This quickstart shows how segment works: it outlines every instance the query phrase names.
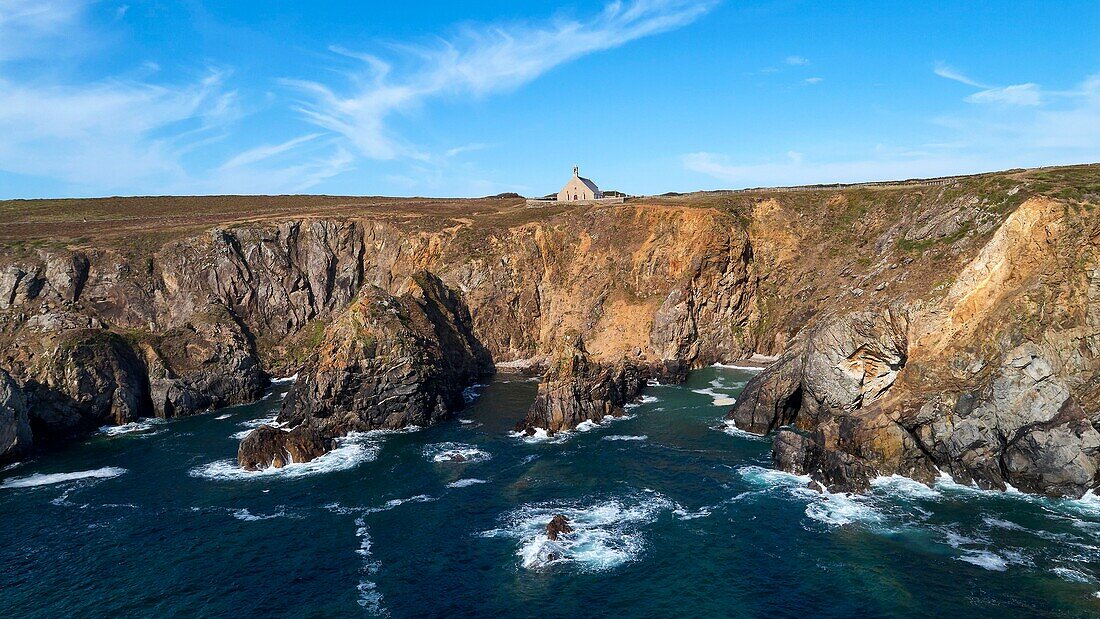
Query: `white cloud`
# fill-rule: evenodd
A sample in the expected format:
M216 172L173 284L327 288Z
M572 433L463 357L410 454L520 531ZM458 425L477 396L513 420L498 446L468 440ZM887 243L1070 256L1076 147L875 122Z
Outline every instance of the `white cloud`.
M22 57L39 57L54 52L53 46L45 44L67 30L71 31L77 19L91 0L3 0L0 4L0 62Z
M971 79L955 69L939 61L934 67L932 72L941 77L968 85L976 88L987 89L992 87L983 84Z
M987 103L1004 105L1027 106L1037 106L1042 104L1042 96L1039 86L1033 83L1021 84L983 90L966 97L966 101L972 103Z
M811 77L805 79L804 82L808 84L817 84L822 82L824 78L818 77Z
M793 56L788 56L785 60L786 64L794 66L801 66L808 65L809 61L807 58L795 55L791 55Z
M329 143L317 145L322 154L311 156L298 152L291 160L284 159L282 164L270 160L301 145L314 142L316 135L301 137L279 145L264 146L242 153L205 177L194 181L187 181L188 185L174 190L197 193L261 194L300 193L330 178L354 169L355 156L345 148Z
M596 17L583 21L556 17L545 23L515 23L463 28L456 37L431 46L404 46L400 48L418 61L417 68L395 77L393 65L375 56L333 47L334 52L360 60L367 66L351 78L358 87L344 95L329 85L307 80L283 80L284 84L298 91L303 99L297 109L307 121L345 137L364 157L380 160L403 158L426 161L432 157L394 132L388 123L391 116L418 108L429 99L447 96L483 96L513 89L534 80L553 68L589 54L615 48L637 39L685 26L713 7L714 0L636 0L629 3L611 2Z
M1006 106L1040 106L1043 102L1043 94L1040 87L1033 83L1027 83L1005 86L991 86L972 79L955 69L943 63L937 63L932 70L938 76L964 84L981 90L965 98L968 103L1001 105Z
M452 158L460 154L482 150L488 148L489 144L477 143L472 143L452 148L446 151L444 155L445 158Z
M50 177L68 182L105 188L121 188L138 181L166 180L182 174L179 158L186 151L211 137L213 131L233 115L235 93L224 88L226 73L215 71L196 82L179 86L166 86L127 82L109 81L80 86L19 84L0 78L0 134L6 136L0 142L0 169L21 174Z
M879 145L867 152L829 160L820 160L792 151L771 161L740 164L724 154L703 151L681 156L684 168L719 181L726 186L765 186L889 180L962 174L1018 167L1066 164L1096 161L1096 153L1100 151L1100 78L1099 74L1087 78L1070 90L1047 93L1033 101L1030 89L986 89L980 92L1000 91L994 97L1011 98L1011 102L993 98L977 102L1002 104L992 107L961 106L961 110L930 119L931 127L942 132L934 142L904 146Z
M279 144L269 145L263 145L243 152L235 156L221 166L222 170L253 164L286 152L304 143L315 139L322 134L314 133L295 138Z

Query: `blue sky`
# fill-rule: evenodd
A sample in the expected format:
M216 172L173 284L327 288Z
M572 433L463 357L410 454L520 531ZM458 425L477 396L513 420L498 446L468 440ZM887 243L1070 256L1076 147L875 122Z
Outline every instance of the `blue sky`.
M417 2L229 0L0 0L0 197L248 193L299 193L474 196L510 191L536 196L558 190L576 163L604 188L639 194L766 185L893 179L1100 160L1100 2L996 2L648 0L613 2Z

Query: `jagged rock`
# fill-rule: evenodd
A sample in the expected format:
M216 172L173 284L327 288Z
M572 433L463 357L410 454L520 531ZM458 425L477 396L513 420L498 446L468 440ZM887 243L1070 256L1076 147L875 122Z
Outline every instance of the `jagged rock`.
M238 450L238 461L241 467L250 471L262 470L270 467L281 468L292 463L303 463L308 462L330 451L333 447L333 440L324 436L320 431L311 426L303 425L288 431L264 424L250 432L242 441Z
M1027 342L1009 351L1002 365L985 388L958 396L951 407L946 408L952 394L943 394L927 402L913 421L913 432L940 467L961 481L993 489L1004 489L1009 484L1034 492L1078 497L1095 485L1097 468L1100 463L1100 436L1064 382L1055 377L1053 366L1038 346Z
M128 342L117 333L93 329L80 329L62 334L50 356L41 360L40 367L27 382L31 421L35 434L62 435L93 429L102 425L121 425L152 414L149 385L144 365Z
M570 525L567 518L563 515L559 514L553 517L547 526L546 530L548 539L552 541L557 541L561 535L566 535L575 531Z
M0 249L0 363L32 402L28 414L36 442L134 416L143 381L165 416L256 396L253 361L282 376L304 367L300 396L287 399L322 403L285 413L336 427L395 425L439 418L451 390L424 387L435 373L404 368L446 366L445 353L429 353L422 365L371 366L363 353L358 361L329 354L340 347L351 350L353 337L327 330L364 288L395 294L410 273L429 268L460 293L470 312L467 331L501 360L531 359L544 368L576 357L562 346L563 333L584 338L583 364L548 377L529 431L614 413L641 383L633 376L736 359L754 351L781 359L747 387L732 415L740 428L756 432L780 431L779 465L856 488L871 474L897 472L925 479L933 464L964 481L1073 496L1096 485L1095 428L1100 428L1100 266L1096 251L1095 192L1079 191L1096 169L1044 170L1042 183L1029 182L1026 172L953 181L950 187L689 195L596 209L525 213L450 204L445 216L419 204L379 216L370 207L352 216L300 214L269 223L231 216L206 233L144 247L154 236L134 239L139 252L94 238L79 252L9 246ZM122 340L76 359L63 350L72 332L111 332ZM214 303L238 320L243 343L222 320L211 334L193 328L193 318ZM383 343L419 330L378 321L374 338ZM193 357L160 353L160 339L174 340ZM313 355L324 342L344 339L317 362ZM896 318L874 319L886 307ZM877 293L852 296L853 286Z
M33 442L32 431L29 420L26 400L20 388L6 371L0 370L0 463L4 463L21 457L29 453Z
M358 299L327 329L317 353L285 400L278 420L286 425L316 428L323 435L336 437L355 431L429 425L444 419L464 405L462 390L493 369L491 357L471 333L469 312L458 296L433 275L422 271L405 282L401 296L393 296L376 287L365 288Z
M773 460L778 468L798 474L807 474L833 491L865 491L874 476L896 472L928 480L934 471L915 441L898 421L895 413L880 406L880 400L889 392L907 359L907 316L888 309L882 312L863 312L819 324L774 364L752 380L728 416L740 429L763 434L778 428L773 447Z
M639 395L646 384L647 371L624 360L608 366L592 361L579 335L573 334L565 338L563 348L540 382L536 399L524 419L516 427L517 431L532 434L537 427L552 433L572 429L584 421L600 422L607 416L621 415L623 406Z
M90 262L84 253L64 253L51 255L46 258L45 279L50 288L63 300L69 302L74 302L78 300L89 275Z
M246 330L229 310L220 304L212 303L189 319L187 323L151 340L143 349L151 378L150 388L155 415L162 418L185 416L213 408L250 402L262 396L269 382Z

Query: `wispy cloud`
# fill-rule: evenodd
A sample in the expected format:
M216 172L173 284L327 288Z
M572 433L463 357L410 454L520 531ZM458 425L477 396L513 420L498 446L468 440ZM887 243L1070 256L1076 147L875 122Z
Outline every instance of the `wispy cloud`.
M258 147L237 156L202 178L192 181L184 191L195 193L268 194L279 193L301 193L329 179L354 169L356 157L344 147L330 143L320 144L310 152L297 152L302 145L317 142L315 135L300 137L283 144ZM294 157L279 157L291 151L295 151Z
M65 31L71 35L74 24L91 0L4 0L0 5L0 62L7 61L15 58L36 57L57 52L52 46L45 44Z
M937 62L934 66L933 71L938 76L977 88L986 89L991 87L971 79L962 73L952 67L941 62Z
M966 102L978 104L989 104L1011 106L1040 106L1043 102L1043 94L1039 86L1033 83L1027 83L1005 86L993 86L974 80L957 70L941 62L934 65L933 72L938 76L964 84L982 90L965 98Z
M451 148L444 153L445 158L452 158L464 153L483 150L489 147L489 144L477 143L473 143L469 144Z
M0 142L0 169L22 174L50 177L72 183L108 188L124 187L136 181L166 181L182 174L179 158L191 148L210 139L220 125L234 114L235 93L225 88L226 72L214 71L190 84L170 86L108 80L88 85L44 85L16 83L0 78L0 134L6 136Z
M294 138L279 144L263 145L243 152L230 159L221 166L222 170L240 167L256 163L286 152L304 143L315 139L321 135L320 133L314 133Z
M805 79L804 82L808 84L817 84L822 82L824 78L818 77L811 77Z
M210 68L194 78L173 83L159 83L107 76L79 81L49 80L43 77L12 77L30 73L9 71L9 66L25 61L61 62L69 47L53 45L55 40L73 41L85 32L84 14L92 2L77 0L25 1L8 0L0 6L0 102L0 170L26 175L44 177L99 191L125 190L137 186L149 188L166 187L187 177L181 160L188 153L220 138L225 127L238 116L236 92L227 86L231 70Z
M515 23L465 27L454 37L429 46L401 46L397 47L415 60L415 68L398 75L392 63L373 55L336 48L332 51L359 60L363 66L351 77L352 87L346 93L330 85L310 80L287 79L282 82L298 92L301 99L297 109L308 122L343 136L363 156L381 161L400 158L427 161L433 156L394 131L389 122L393 115L420 108L427 100L448 96L482 97L520 87L558 66L590 54L615 48L638 39L681 27L697 19L714 5L714 0L637 0L628 3L613 2L591 19L580 20L557 17L543 23Z
M786 64L793 66L803 66L809 64L809 60L801 56L794 55L788 56L785 60Z
M983 90L966 97L966 102L984 104L994 104L1016 106L1040 106L1044 100L1040 87L1033 83L1020 84Z
M1091 76L1069 90L1045 92L1035 100L1031 88L1014 87L992 88L983 85L948 67L936 67L937 74L983 90L963 100L968 103L997 103L992 108L967 105L956 111L928 119L931 128L942 133L935 142L897 147L879 146L847 158L805 156L793 151L768 161L744 163L725 154L704 151L685 154L680 158L684 168L719 181L726 186L760 186L888 180L949 175L1009 168L1076 163L1095 160L1100 148L1100 75ZM986 97L1016 97L1011 105L999 100L970 100L979 95Z

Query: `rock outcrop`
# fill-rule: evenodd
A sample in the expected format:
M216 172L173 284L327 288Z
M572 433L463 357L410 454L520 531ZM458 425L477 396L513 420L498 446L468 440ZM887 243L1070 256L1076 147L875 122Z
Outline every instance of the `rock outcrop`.
M33 444L33 437L30 425L26 401L23 393L7 372L0 370L0 464L17 459L29 453Z
M493 369L490 355L471 333L471 316L459 297L430 272L418 272L407 280L396 297L374 286L366 287L355 301L326 331L315 355L284 402L278 421L293 430L282 435L265 428L260 438L247 437L241 447L240 465L260 469L274 461L278 467L287 441L299 436L329 440L352 432L431 425L442 420L463 406L462 390ZM300 463L318 455L317 450L303 449L291 456Z
M623 415L623 406L640 394L646 383L649 373L643 368L623 360L609 365L592 361L580 335L566 336L564 349L556 355L539 386L535 401L525 417L516 427L516 431L531 434L541 429L551 434L564 430L569 430L586 421L601 422L605 417Z
M291 430L287 431L268 425L262 425L251 432L242 441L238 450L238 463L244 470L255 471L269 468L281 468L289 464L308 462L330 451L334 445L333 439L325 436L316 428L309 424L303 424Z
M152 414L148 380L143 362L124 338L114 332L92 329L79 329L65 333L56 340L52 354L38 360L39 364L26 386L33 416L31 422L36 434L55 435L69 435L107 425L125 424Z
M563 515L557 513L551 520L546 527L547 537L550 541L557 541L561 535L567 535L575 531L569 523L568 519Z
M142 346L150 379L150 391L154 412L157 417L170 418L191 415L201 411L254 401L263 395L269 382L247 332L232 313L220 304L212 303L190 317L186 323L159 336L152 336Z

